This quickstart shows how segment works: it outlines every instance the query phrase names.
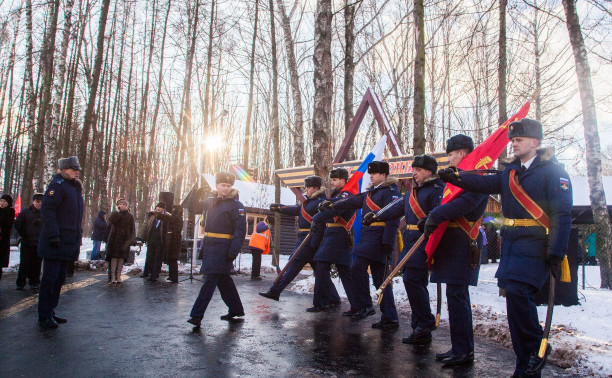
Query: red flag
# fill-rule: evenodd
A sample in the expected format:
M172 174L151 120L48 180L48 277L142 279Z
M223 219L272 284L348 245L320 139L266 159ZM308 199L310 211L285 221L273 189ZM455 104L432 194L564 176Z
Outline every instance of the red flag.
M15 213L15 217L17 217L21 210L21 204L22 200L20 195L18 195L14 205Z
M516 114L511 117L490 136L477 147L461 161L457 168L465 170L484 169L489 169L498 158L509 142L507 135L508 131L508 125L512 122L517 121L526 117L530 107L530 103L528 100ZM426 251L429 261L430 261L448 225L448 220L441 223L435 231L430 236L426 247ZM453 185L447 183L443 193L442 204L448 203L458 197L464 190Z

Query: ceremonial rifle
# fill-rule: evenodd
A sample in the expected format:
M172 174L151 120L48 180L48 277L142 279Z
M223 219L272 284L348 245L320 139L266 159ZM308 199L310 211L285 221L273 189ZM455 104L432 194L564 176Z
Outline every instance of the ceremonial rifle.
M544 333L540 346L538 353L538 358L541 360L535 365L530 367L526 372L528 374L535 374L542 370L545 365L546 361L547 352L548 346L548 340L550 332L552 321L553 312L555 303L555 287L556 279L551 272L549 283L549 294L545 326Z
M441 284L439 281L437 284L437 304L436 311L435 326L438 327L440 322L442 303L442 289Z
M293 254L287 263L283 268L274 281L273 284L277 284L280 280L288 268L297 256L300 253L310 240L313 234L313 231L311 230L302 242L294 252Z

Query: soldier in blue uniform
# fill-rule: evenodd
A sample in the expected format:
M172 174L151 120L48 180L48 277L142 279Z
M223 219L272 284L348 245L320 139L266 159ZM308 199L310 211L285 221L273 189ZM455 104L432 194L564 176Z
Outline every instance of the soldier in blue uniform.
M375 314L375 309L372 304L369 281L368 268L370 268L374 285L378 288L383 282L396 239L397 230L399 225L399 218L385 222L375 222L362 228L360 240L353 250L354 259L351 265L351 272L353 283L354 312L352 319L359 320ZM389 163L382 161L374 161L367 166L372 184L366 193L343 199L334 199L321 207L326 208L332 208L337 210L348 209L362 209L362 216L366 217L368 213L377 211L388 204L399 199L400 193L397 186L398 178L389 176ZM399 326L397 313L394 302L392 285L388 285L384 291L381 306L382 317L380 321L372 324L372 328L383 329L393 329Z
M403 234L404 246L401 256L402 259L424 232L417 226L419 222L423 223L427 215L431 210L440 205L444 184L436 175L438 164L434 157L427 155L415 156L412 164L414 184L412 190L384 212L380 216L376 217L375 213L370 213L363 219L362 223L367 225L377 221L387 221L405 216L407 227ZM412 334L401 341L408 344L422 344L432 340L431 332L435 329L435 319L430 307L429 293L427 289L429 274L425 249L426 243L422 243L403 267L402 274L404 284L407 294L411 309L411 326L413 330Z
M499 286L505 289L509 327L516 357L515 377L538 376L551 349L549 344L543 360L536 356L543 332L538 319L535 296L547 279L550 271L554 278L560 277L560 266L567 249L571 226L572 192L569 176L553 155L552 149L538 149L543 136L542 126L539 121L525 118L509 125L508 136L512 143L514 158L499 175L485 176L474 175L458 176L450 170L440 170L440 176L443 180L470 191L482 193L500 193L505 225L501 230L502 248L500 264L496 274ZM549 219L548 229L535 219L521 203L511 187L511 177L515 178L524 191L543 211Z
M479 250L476 241L479 231L480 220L486 208L488 200L488 195L465 192L454 200L437 207L430 212L425 223L425 234L429 235L441 222L450 221L446 230L434 254L431 269L431 282L446 283L446 294L449 316L450 332L452 348L448 352L436 354L436 359L443 362L447 366L454 366L472 362L474 358L474 343L471 308L468 285L476 286L479 272L479 259L477 255ZM449 164L456 167L474 148L472 138L459 134L448 139L446 151L449 157Z
M246 235L246 215L244 206L238 199L238 190L232 187L235 181L235 175L225 172L216 173L216 190L212 191L212 196L204 201L197 201L201 195L201 189L189 200L187 207L191 213L196 214L204 213L204 237L202 247L202 270L205 276L203 285L191 311L189 322L196 327L200 327L203 316L217 286L222 299L229 308L228 314L221 316L221 320L230 320L240 316L244 316L244 309L235 285L229 274L233 267L233 262L239 253Z
M43 261L43 272L40 284L38 303L38 322L42 328L57 328L59 323L66 323L67 320L56 315L54 311L58 304L62 286L65 280L68 264L72 264L79 256L82 239L82 225L83 207L82 184L78 178L78 173L81 168L76 156L60 159L59 164L60 172L53 177L44 194L41 211L42 226L38 246L38 255Z
M315 234L312 245L320 245L313 260L316 262L314 295L324 300L322 305L308 309L309 312L318 312L329 308L331 302L340 302L340 298L330 276L331 264L335 264L338 273L352 309L343 313L344 316L352 316L355 312L353 304L351 271L350 273L351 253L354 242L354 234L352 226L356 216L354 209L343 210L329 209L316 214L313 219L313 227ZM342 190L349 178L348 170L341 168L337 168L330 171L331 184L333 189L331 198L347 198L351 196L350 192Z
M322 187L322 179L318 176L307 176L304 181L306 200L300 205L288 206L274 203L270 205L270 210L286 215L298 217L298 237L295 248L302 244L303 241L310 231L313 216L316 215L319 204L325 200L325 191ZM267 292L259 293L261 296L278 301L281 293L286 287L300 272L306 264L310 264L313 269L317 266L313 259L316 251L316 247L311 242L302 249L277 283L273 284ZM313 307L324 306L325 300L315 294L313 298Z

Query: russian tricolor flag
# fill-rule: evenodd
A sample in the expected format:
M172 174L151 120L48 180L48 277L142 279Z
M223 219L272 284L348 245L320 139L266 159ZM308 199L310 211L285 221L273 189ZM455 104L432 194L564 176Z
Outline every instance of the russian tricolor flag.
M384 135L382 137L372 150L364 159L358 168L353 174L342 190L344 191L348 191L354 195L366 191L371 184L370 176L367 172L368 165L373 161L377 161L382 160L388 136ZM361 208L357 212L356 219L353 226L355 233L355 243L358 243L360 236L362 226L361 223Z

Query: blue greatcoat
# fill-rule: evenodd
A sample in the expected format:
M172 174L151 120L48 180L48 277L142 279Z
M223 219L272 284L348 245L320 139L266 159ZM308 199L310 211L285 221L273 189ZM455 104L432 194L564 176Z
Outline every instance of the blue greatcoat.
M233 263L228 260L228 256L236 257L240 251L242 245L246 235L246 214L244 206L238 199L238 190L233 188L229 195L218 199L216 190L212 192L213 197L207 199L196 203L190 203L188 206L189 211L197 214L204 213L204 228L206 233L231 234L232 238L228 239L206 236L203 241L203 252L202 271L206 274L229 274L233 267Z
M350 266L351 260L351 252L352 246L349 245L347 232L344 227L323 227L325 222L333 223L333 217L341 217L348 223L354 215L356 210L350 209L343 210L335 209L329 209L315 215L313 221L319 225L321 229L325 229L322 234L319 230L311 245L320 245L313 260L316 261L323 261L335 264ZM347 198L353 195L350 192L337 190L332 193L332 198ZM351 227L350 233L354 234Z
M468 235L460 228L452 228L448 227L445 232L433 256L430 278L431 282L461 285L468 285L477 286L479 267L472 268L469 263L470 245L471 241ZM428 215L439 224L444 221L452 221L463 216L470 222L474 222L481 218L486 208L488 200L488 195L469 192L464 192L457 198L432 210Z
M353 252L354 256L360 256L382 264L387 264L387 258L381 249L383 244L393 246L395 245L397 231L399 224L399 219L394 219L389 221L383 226L364 226L362 229L359 243L354 247ZM341 200L334 198L334 210L362 208L362 217L373 211L368 206L366 200L366 195L369 194L374 202L381 208L394 201L400 199L400 193L397 184L397 178L393 177L388 177L386 181L377 187L371 186L367 192Z
M568 244L571 226L572 192L569 176L548 150L539 150L537 156L527 171L522 172L520 159L513 160L501 174L489 176L470 175L462 176L460 180L452 183L467 190L482 193L500 193L504 217L512 219L534 219L516 200L509 187L510 170L516 170L519 182L526 192L543 210L551 220L549 236L543 227L505 227L501 228L502 246L500 265L496 274L500 287L504 287L504 280L514 280L532 285L540 289L548 278L549 266L546 262L547 255L565 256Z
M416 187L416 197L422 210L427 214L440 204L441 198L445 184L438 177L433 177ZM407 194L394 204L394 205L379 216L377 220L384 221L404 217L407 225L416 225L419 220L410 207L409 200L410 193L405 193ZM403 269L410 268L419 268L426 267L427 257L425 251L425 247L426 243L424 241L421 245L408 261ZM403 258L422 234L420 231L406 229L403 234L404 248L400 257Z
M312 217L317 214L319 204L326 199L325 193L325 189L320 189L304 201L304 203L300 205L295 205L291 206L281 205L280 210L281 214L298 217L298 228L299 228L297 241L294 250L295 251L308 234L312 223L306 219L302 214L302 205L305 211ZM305 246L295 260L305 261L308 262L312 261L316 252L316 245L311 242L310 245Z
M66 261L74 261L78 259L82 238L82 220L84 205L82 193L82 183L78 180L67 180L57 173L52 179L44 194L41 210L42 225L38 247L38 257ZM60 248L52 248L49 244L49 239L60 236Z

